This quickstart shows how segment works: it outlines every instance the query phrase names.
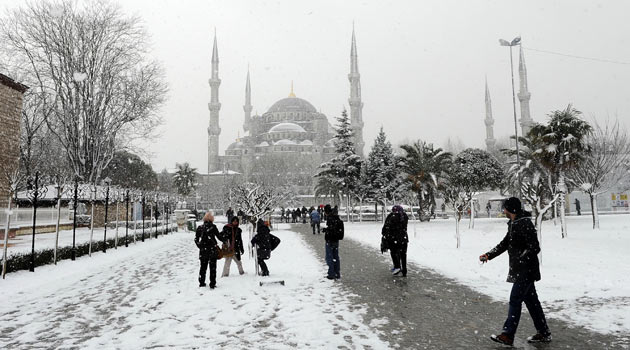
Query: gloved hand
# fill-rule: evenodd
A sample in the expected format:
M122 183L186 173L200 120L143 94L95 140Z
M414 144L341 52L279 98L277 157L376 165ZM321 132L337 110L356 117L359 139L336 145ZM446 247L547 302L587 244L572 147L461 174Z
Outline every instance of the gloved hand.
M479 256L479 260L483 263L487 263L485 262L489 261L489 256L488 258L487 254L482 254L484 255Z

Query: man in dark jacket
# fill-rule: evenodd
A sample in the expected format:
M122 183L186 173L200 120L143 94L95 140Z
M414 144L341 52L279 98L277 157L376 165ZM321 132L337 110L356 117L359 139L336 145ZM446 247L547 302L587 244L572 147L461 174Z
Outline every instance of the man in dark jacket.
M383 252L389 249L394 266L391 271L393 275L397 275L402 272L402 276L406 278L407 272L407 254L408 238L407 231L408 217L400 205L396 205L392 207L392 211L386 218L382 231L382 242L381 251Z
M271 252L279 243L279 239L276 237L270 234L270 230L269 228L262 219L259 219L257 223L257 234L253 237L251 241L252 245L257 246L257 262L261 269L262 276L269 276L269 271L265 261L270 258Z
M528 338L528 342L550 342L552 338L535 287L535 282L541 279L537 254L541 251L535 227L531 221L529 213L522 210L520 200L514 196L504 201L504 213L510 220L508 224L508 231L504 239L493 249L479 257L480 261L484 263L498 256L507 250L509 255L509 270L507 282L513 283L509 304L508 316L504 324L502 332L499 336L492 335L491 340L507 345L512 345L520 319L522 303L524 302L532 318L537 334Z
M323 228L325 241L326 257L326 262L328 266L328 271L326 279L340 279L339 240L342 240L344 235L344 227L343 223L337 214L331 207L331 206L327 204L324 209L327 219L327 227Z
M244 250L242 238L242 231L239 225L239 220L238 216L234 216L229 224L223 226L221 234L227 240L229 249L230 251L234 252L234 255L225 257L225 261L223 270L222 277L228 277L232 260L234 260L237 266L240 276L245 273L242 266L241 259L241 255L244 254Z
M213 223L214 217L211 212L205 214L203 221L203 225L199 226L196 231L196 235L194 240L196 245L199 249L200 268L199 275L199 287L206 287L205 281L206 273L209 264L210 268L210 288L213 289L216 287L216 263L218 255L218 244L217 240L222 240L219 232L217 228Z

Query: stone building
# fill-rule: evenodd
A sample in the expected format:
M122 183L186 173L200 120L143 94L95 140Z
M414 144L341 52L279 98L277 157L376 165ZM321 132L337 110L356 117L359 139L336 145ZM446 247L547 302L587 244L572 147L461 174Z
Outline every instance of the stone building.
M28 87L0 73L0 207L7 206L9 191L9 185L8 180L5 174L17 168L19 164L20 130L20 124L23 96Z
M245 87L244 120L243 128L246 134L227 146L225 155L219 155L219 136L221 132L219 125L219 113L221 106L219 99L219 88L221 81L219 77L219 60L216 34L215 34L212 58L212 75L209 81L211 96L208 106L210 113L210 121L208 129L208 174L229 171L239 172L247 180L258 173L269 173L268 169L261 170L265 164L278 164L283 162L287 166L278 165L279 170L284 174L293 172L295 176L286 181L295 182L302 188L302 192L309 192L312 187L312 178L318 165L334 157L334 141L335 131L326 115L322 114L307 100L297 97L292 88L289 96L279 100L261 115L252 115L253 107L251 103L252 90L248 71ZM353 28L350 58L350 73L348 77L350 82L349 113L351 126L354 131L357 154L363 155L363 128L361 92L355 34ZM312 166L294 165L302 161Z

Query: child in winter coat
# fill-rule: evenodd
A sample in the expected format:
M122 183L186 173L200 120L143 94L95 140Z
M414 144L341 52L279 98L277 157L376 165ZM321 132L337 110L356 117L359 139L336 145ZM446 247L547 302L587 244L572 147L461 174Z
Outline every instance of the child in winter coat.
M257 223L257 234L252 238L251 243L257 247L257 260L262 272L262 276L269 276L269 271L265 261L270 258L271 251L280 243L280 239L275 236L270 234L269 228L262 219L259 219Z

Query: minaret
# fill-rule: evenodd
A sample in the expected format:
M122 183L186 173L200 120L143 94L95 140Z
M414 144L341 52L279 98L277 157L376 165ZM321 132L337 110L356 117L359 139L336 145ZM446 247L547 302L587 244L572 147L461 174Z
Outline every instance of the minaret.
M486 144L486 148L488 152L492 152L494 150L496 141L494 138L493 131L494 120L492 116L492 110L490 93L488 86L486 78L485 89L485 103L486 115L484 120L486 127L486 138L485 142Z
M244 113L245 111L243 129L247 132L250 128L251 117L251 113L253 108L251 104L251 91L250 78L249 67L248 69L246 82L245 93L245 103L243 107Z
M522 130L522 136L526 136L534 123L530 115L530 110L529 103L531 95L528 89L527 76L527 72L524 57L522 46L520 48L519 72L520 82L520 86L518 96L520 103L521 113L521 117L520 122Z
M360 76L358 66L358 60L354 27L353 24L351 51L351 65L350 73L348 76L350 83L350 96L349 100L350 110L350 121L354 136L354 140L356 152L359 156L363 157L363 150L364 146L363 135L363 128L364 124L362 118L362 110L363 104L361 100L361 93Z
M219 157L219 137L221 130L219 126L219 111L221 107L219 100L219 88L221 81L219 78L219 62L217 45L216 30L215 28L215 32L212 57L212 70L211 77L209 80L209 84L211 88L211 100L208 106L210 113L210 118L208 130L208 173L220 170Z

